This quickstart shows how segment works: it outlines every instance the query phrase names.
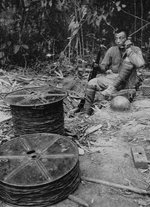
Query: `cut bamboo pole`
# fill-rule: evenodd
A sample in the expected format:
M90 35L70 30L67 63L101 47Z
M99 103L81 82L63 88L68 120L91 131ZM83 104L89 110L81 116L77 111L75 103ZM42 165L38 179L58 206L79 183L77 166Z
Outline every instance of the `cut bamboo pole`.
M145 190L139 188L127 186L119 184L118 184L111 182L106 181L98 179L96 179L88 177L82 177L82 181L83 180L90 182L104 185L113 187L125 190L131 191L139 194L150 195L150 191L149 193L147 190Z

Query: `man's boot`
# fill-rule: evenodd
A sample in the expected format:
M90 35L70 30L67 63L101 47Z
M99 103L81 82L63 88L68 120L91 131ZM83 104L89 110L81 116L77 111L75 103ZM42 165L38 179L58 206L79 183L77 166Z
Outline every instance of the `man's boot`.
M92 108L92 107L94 100L96 91L96 87L92 85L89 85L86 90L85 97L84 112L89 115L91 115L93 111Z

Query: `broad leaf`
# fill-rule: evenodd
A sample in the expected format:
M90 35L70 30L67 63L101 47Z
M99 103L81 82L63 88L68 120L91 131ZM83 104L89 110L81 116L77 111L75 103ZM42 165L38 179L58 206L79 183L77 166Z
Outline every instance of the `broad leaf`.
M72 36L74 36L78 33L79 29L77 28L73 31Z
M124 4L121 5L123 9L124 8L127 6Z
M49 1L49 5L51 8L52 4L52 0Z
M0 59L4 57L5 53L4 55L4 52L0 52Z
M1 44L1 49L0 47L1 50L6 48L6 44L4 43L5 44Z
M117 8L120 4L120 1L117 1L116 4Z
M99 27L102 19L102 15L98 17L96 21L96 25Z
M95 11L93 15L94 17L97 16L97 11Z
M101 18L106 21L107 16L105 15L101 15Z
M25 44L21 45L23 48L28 50L29 49L28 45L23 45Z
M17 54L20 49L21 46L19 45L14 45L14 54Z
M117 8L117 11L121 11L121 7L119 5Z

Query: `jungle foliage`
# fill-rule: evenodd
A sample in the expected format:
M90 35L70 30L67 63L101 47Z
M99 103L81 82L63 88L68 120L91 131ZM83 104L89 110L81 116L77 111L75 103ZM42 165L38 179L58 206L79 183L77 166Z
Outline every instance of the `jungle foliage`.
M113 0L115 1L107 0L31 0L0 0L0 64L4 66L9 64L18 65L25 67L35 63L38 61L44 61L48 58L54 60L65 56L70 61L74 61L80 59L84 59L98 50L100 43L107 47L113 44L113 32L120 27L128 30L129 34L133 34L132 38L134 42L144 50L146 58L149 53L150 43L149 39L150 33L150 11L149 0L119 0Z

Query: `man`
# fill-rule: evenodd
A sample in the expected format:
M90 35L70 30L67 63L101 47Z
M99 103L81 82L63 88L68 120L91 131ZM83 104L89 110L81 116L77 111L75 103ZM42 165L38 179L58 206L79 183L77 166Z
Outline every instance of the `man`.
M139 47L133 46L132 42L128 39L127 38L126 32L124 30L120 30L115 33L115 41L116 45L109 48L104 57L104 58L100 64L100 76L93 79L89 81L87 87L85 97L84 111L89 115L91 114L91 108L94 101L96 91L101 91L101 94L105 96L111 96L111 94L122 89L129 88L127 89L135 88L135 85L137 81L137 68L140 68L144 66L145 62L143 58L141 50Z

